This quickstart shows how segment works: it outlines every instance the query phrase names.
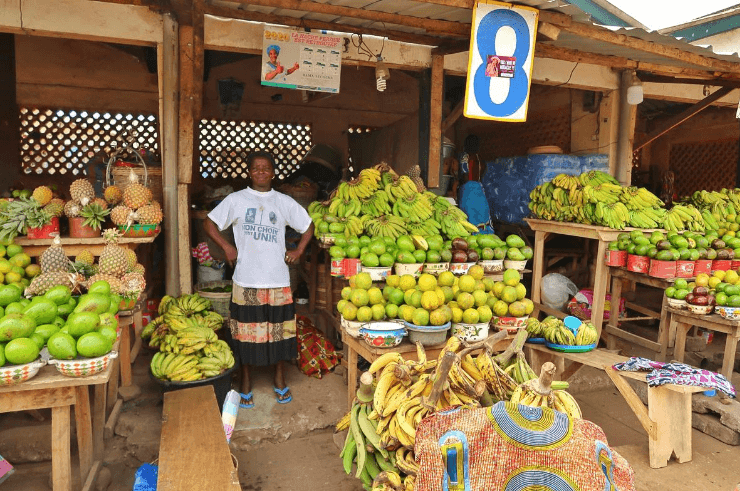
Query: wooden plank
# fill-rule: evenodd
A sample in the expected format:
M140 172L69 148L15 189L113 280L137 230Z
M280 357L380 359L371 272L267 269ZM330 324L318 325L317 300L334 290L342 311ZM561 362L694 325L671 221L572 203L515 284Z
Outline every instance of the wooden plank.
M610 267L610 273L612 277L624 279L656 288L665 289L673 285L674 279L665 279L652 277L644 274L632 272L622 268Z
M656 423L657 429L655 437L651 436L649 447L650 468L658 468L665 467L674 453L679 463L684 463L692 460L692 421L691 398L690 394L683 394L668 390L668 386L648 387L648 412L650 419Z
M98 473L99 473L102 467L102 461L95 461L85 481L81 491L92 491L94 488Z
M625 302L625 307L629 309L645 315L646 316L651 319L660 319L661 313L655 311L643 306L636 304L632 302Z
M178 240L179 247L178 258L179 266L178 264L180 286L179 286L181 294L188 294L192 293L193 287L192 264L192 259L190 247L189 188L188 184L179 184L177 188L178 194L178 213L179 217Z
M695 325L720 332L736 332L740 325L740 321L727 320L717 314L703 315L694 314L689 311L668 306L667 308L675 319Z
M169 392L164 394L163 420L159 456L158 489L163 491L187 489L206 489L221 490L230 489L234 483L238 481L224 433L220 412L212 385Z
M621 375L620 373L613 369L609 368L605 371L622 395L632 410L651 439L655 440L657 433L657 427L655 423L650 417L646 408L639 397L634 390Z
M202 46L199 54L195 51L194 40L194 29L192 25L180 25L178 38L179 46L179 81L180 85L179 96L179 112L178 159L177 157L179 183L190 183L192 179L192 172L194 152L194 144L198 134L195 128L194 111L194 97L198 88L203 83L198 84L195 79L195 61L194 57L199 55L203 58Z
M535 304L541 304L541 284L544 271L544 251L545 247L546 233L539 231L535 231L535 241L533 255L533 263L532 286L531 296L532 300Z
M561 30L555 26L546 22L539 22L537 26L537 34L543 36L547 39L552 41L556 41L560 34Z
M624 330L615 326L607 325L604 330L608 334L623 339L637 345L658 353L661 351L661 344L647 339Z
M130 338L130 325L123 325L121 329L119 348L120 374L121 376L121 387L127 387L131 385L132 381L130 353L130 345L131 347Z
M10 391L6 390L0 397L0 413L34 409L53 408L73 405L76 400L75 392L73 387L52 387L43 389L20 391ZM29 381L10 387L19 387Z
M70 440L71 436L70 425L70 405L62 405L64 406L52 407L52 429L51 433L52 471L53 487L54 491L72 491L72 476L71 461Z
M329 16L346 17L402 26L422 29L429 33L435 33L450 36L469 37L471 28L470 24L396 14L381 11L347 7L327 3L323 3L307 0L235 0L236 3L263 6L291 10L299 12L310 12Z
M105 424L104 431L104 439L111 439L114 435L114 431L117 420L120 415L122 409L123 399L117 399L109 416Z
M442 131L441 127L442 121L442 109L444 96L443 92L444 88L444 55L432 55L431 90L430 120L429 141L429 160L427 166L427 187L431 188L435 188L439 187L439 177Z
M594 282L591 321L597 330L597 339L600 339L603 326L604 309L608 278L608 269L605 263L605 255L607 247L607 242L600 240L598 246L595 269L595 275Z
M736 90L732 87L722 87L702 100L687 108L685 110L663 122L656 128L655 128L636 145L633 151L637 151L644 147L705 109L721 98Z
M102 461L104 454L104 434L106 405L107 389L105 384L98 384L93 387L92 416L92 428L93 440L92 449L94 461Z
M80 462L80 478L84 483L90 471L93 463L93 442L89 390L88 386L79 386L75 388L76 397L76 401L74 409L76 426L77 439Z
M49 389L58 388L64 390L77 386L86 386L107 383L110 378L113 364L111 363L106 370L97 374L85 377L68 377L61 374L54 366L48 365L41 368L36 376L18 385L0 387L0 394L33 391L40 389ZM4 399L0 396L0 408Z
M464 108L464 101L460 101L456 106L441 123L441 130L443 135L450 127L452 127L463 114Z

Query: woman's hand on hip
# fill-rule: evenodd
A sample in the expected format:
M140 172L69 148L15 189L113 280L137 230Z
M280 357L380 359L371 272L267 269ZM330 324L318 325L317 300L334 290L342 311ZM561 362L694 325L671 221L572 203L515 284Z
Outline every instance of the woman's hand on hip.
M229 244L225 244L223 248L227 262L233 267L235 262L237 258L237 249L233 246Z
M293 251L287 251L285 255L285 262L288 264L293 264L298 263L302 254L300 251L296 250L291 250Z

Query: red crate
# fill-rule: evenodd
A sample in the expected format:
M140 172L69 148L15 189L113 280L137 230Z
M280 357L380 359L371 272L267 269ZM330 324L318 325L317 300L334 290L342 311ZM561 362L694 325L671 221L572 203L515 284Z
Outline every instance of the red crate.
M694 275L697 275L701 273L711 274L712 270L712 260L702 259L704 260L699 260L695 261L694 271Z
M733 259L731 263L731 268L732 270L736 270L740 269L740 260L735 260Z
M713 260L711 270L712 272L717 271L727 271L732 269L732 260Z
M362 267L360 259L352 258L344 258L342 265L342 274L345 278L349 278L356 275L361 272Z
M651 261L650 259L649 276L659 278L675 278L677 270L677 261L665 261L652 259Z
M695 261L689 261L679 260L676 264L676 277L683 278L692 278L694 275L695 265Z
M627 260L627 268L629 271L646 274L648 273L650 262L650 258L645 256L641 256L629 254Z
M627 257L628 255L626 251L616 250L606 250L606 263L608 266L623 267L627 266Z

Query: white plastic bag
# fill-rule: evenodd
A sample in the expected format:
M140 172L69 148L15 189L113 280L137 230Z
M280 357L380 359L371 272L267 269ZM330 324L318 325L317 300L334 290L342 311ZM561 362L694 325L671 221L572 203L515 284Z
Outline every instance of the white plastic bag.
M542 278L541 293L542 302L545 306L562 311L567 302L579 291L577 286L567 277L557 273L551 273L546 275Z

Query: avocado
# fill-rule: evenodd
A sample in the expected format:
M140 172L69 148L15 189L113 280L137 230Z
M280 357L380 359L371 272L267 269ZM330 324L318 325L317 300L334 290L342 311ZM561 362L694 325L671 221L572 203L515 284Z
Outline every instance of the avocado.
M670 249L672 247L671 243L667 240L662 240L656 244L656 247L661 251Z
M670 251L666 250L661 250L660 252L659 250L655 256L656 261L657 260L664 261L672 261L673 259L673 255Z

